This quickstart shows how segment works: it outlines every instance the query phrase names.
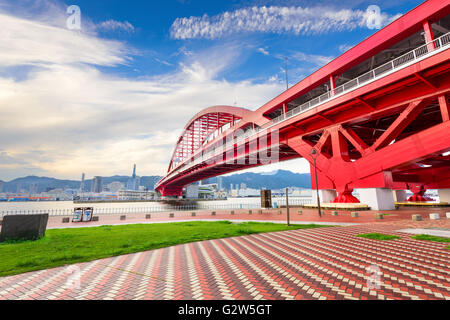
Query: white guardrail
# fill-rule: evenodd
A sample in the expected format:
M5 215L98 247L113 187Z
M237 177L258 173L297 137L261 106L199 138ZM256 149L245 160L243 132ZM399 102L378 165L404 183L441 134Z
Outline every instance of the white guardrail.
M384 64L356 78L351 80L336 88L297 107L278 117L267 122L256 130L249 130L243 135L236 138L235 143L248 138L256 134L265 129L269 128L318 106L341 96L379 79L419 61L445 50L450 45L450 32L438 38ZM187 165L186 162L175 169L167 176L158 182L158 184L163 181L169 179L181 170L187 170L196 165L204 161L214 154L216 150L204 154L199 158Z

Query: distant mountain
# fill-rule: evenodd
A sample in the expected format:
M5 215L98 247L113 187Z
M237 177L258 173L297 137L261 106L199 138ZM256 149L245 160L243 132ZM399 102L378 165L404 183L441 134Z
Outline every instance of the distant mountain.
M245 183L248 188L259 189L265 188L268 189L280 189L288 187L311 188L310 174L300 174L285 170L279 170L271 174L265 173L249 173L237 174L225 177L222 177L222 184L224 188L229 189L232 183L234 189L237 184ZM209 179L210 183L217 183L217 178Z
M79 189L80 187L81 181L73 180L62 180L53 178L32 176L26 176L28 177L18 178L8 182L3 182L3 192L9 192L13 193L17 192L21 189L29 190L34 184L38 193L53 189ZM141 178L141 184L151 190L153 189L155 182L162 178L159 176L145 176ZM125 185L130 177L126 176L113 176L111 177L103 177L103 184L106 185L112 182L123 182ZM91 190L92 180L85 180L85 190Z
M31 185L36 185L37 189L37 192L45 192L49 188L53 189L60 188L79 188L80 184L80 181L65 180L61 180L53 178L32 176L27 176L29 177L18 178L8 182L4 182L3 187L3 192L10 192L14 193L20 191L21 189L30 190Z
M278 170L272 174L262 173L250 173L236 174L222 178L222 184L224 188L229 189L231 183L235 189L235 184L245 183L248 188L260 189L264 188L271 189L279 189L289 187L311 188L310 174L299 174L284 170ZM18 192L22 189L29 190L34 185L38 193L57 188L66 189L79 189L81 181L72 180L61 180L53 178L32 176L18 178L8 182L3 182L3 192L8 192L13 193ZM141 185L153 191L155 183L163 177L157 176L142 176L140 181ZM126 184L130 177L126 176L113 176L111 177L103 177L103 184L106 185L113 182L121 182ZM92 180L85 180L85 190L91 190ZM208 179L210 183L217 183L217 178Z

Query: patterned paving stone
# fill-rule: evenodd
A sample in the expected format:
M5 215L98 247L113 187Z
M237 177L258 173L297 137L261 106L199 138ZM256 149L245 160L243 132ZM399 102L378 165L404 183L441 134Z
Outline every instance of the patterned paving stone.
M398 232L398 223L370 223L355 226L297 230L199 242L151 251L110 258L69 266L0 278L0 300L132 300L150 299L155 300L209 300L213 299L230 300L270 300L274 299L285 300L305 299L320 300L427 299L450 300L450 251L445 249L447 244L414 240L407 234ZM400 236L399 240L379 241L356 237L357 234L379 232ZM369 267L376 271L371 273Z

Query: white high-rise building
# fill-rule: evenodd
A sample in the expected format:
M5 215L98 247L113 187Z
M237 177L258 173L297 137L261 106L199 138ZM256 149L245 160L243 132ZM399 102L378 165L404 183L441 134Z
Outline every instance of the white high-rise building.
M80 186L80 190L78 191L83 192L85 191L85 173L82 173L81 181Z
M133 171L132 175L130 179L128 179L127 185L127 189L130 190L139 190L140 182L140 177L137 177L136 174L136 164L134 164Z
M90 190L94 193L102 193L103 191L103 181L102 177L98 176L95 176L92 185L92 190Z
M218 186L218 191L221 191L223 188L223 176L222 178L221 176L217 178Z

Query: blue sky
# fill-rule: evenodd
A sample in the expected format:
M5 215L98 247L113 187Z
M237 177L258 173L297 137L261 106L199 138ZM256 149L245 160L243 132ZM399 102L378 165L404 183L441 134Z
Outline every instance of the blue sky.
M246 8L266 6L314 8L322 8L334 11L350 9L365 11L369 5L378 5L383 13L393 16L406 12L418 5L422 1L340 1L338 6L335 1L207 1L201 0L135 1L106 0L86 1L75 1L81 9L83 16L95 23L111 20L122 22L128 22L133 26L133 30L118 29L114 31L109 29L98 32L101 37L125 41L138 50L139 54L133 56L133 63L125 67L121 66L104 72L116 72L129 77L164 74L177 68L179 63L183 58L183 52L195 52L223 44L238 45L241 50L241 56L236 62L219 75L230 81L249 79L253 81L263 81L275 75L284 80L282 69L284 56L289 57L290 77L291 83L296 83L322 65L322 60L307 60L299 61L294 57L297 52L331 59L338 56L346 49L373 34L376 29L362 28L340 32L308 33L300 35L290 32L277 33L267 32L242 32L230 34L213 39L206 38L178 39L171 35L172 26L177 18L201 17L205 15L212 17Z
M288 58L290 86L294 84L378 30L367 25L366 9L372 4L380 7L380 23L384 25L418 5L421 1L287 1L256 0L234 1L173 0L162 1L76 0L69 2L54 0L16 1L0 0L0 19L2 26L0 41L0 106L4 125L0 130L0 181L30 174L54 176L60 178L79 178L82 172L91 175L129 174L133 163L137 163L140 175L165 174L176 139L186 122L201 109L218 104L235 105L255 109L283 91L285 87L283 67L284 57ZM81 10L81 30L67 30L68 5L77 5ZM296 160L285 164L283 168L298 172L309 172L306 161Z
M358 10L365 11L369 5L378 5L384 14L391 16L407 12L422 2L420 1L339 1L339 5L334 1L215 1L193 0L145 1L98 0L94 1L76 1L84 14L95 23L110 20L128 22L134 27L133 31L118 30L114 33L107 29L99 33L102 37L124 40L138 50L140 54L133 57L133 63L126 67L115 68L112 72L121 72L125 75L132 77L167 73L177 68L180 61L180 52L194 52L222 44L238 45L242 49L240 59L220 75L230 81L249 79L256 81L263 81L275 75L284 80L281 69L283 65L282 57L290 57L291 79L294 84L322 65L322 60L317 61L313 59L300 61L294 57L296 53L301 52L307 55L316 55L331 59L341 54L346 48L359 42L374 33L377 29L357 28L340 32L308 33L299 35L292 32L275 33L269 32L242 32L230 34L213 39L206 38L178 39L171 36L172 25L178 18L201 17L205 15L212 17L225 13L253 7L270 6L284 7L323 8L331 11L348 10Z

